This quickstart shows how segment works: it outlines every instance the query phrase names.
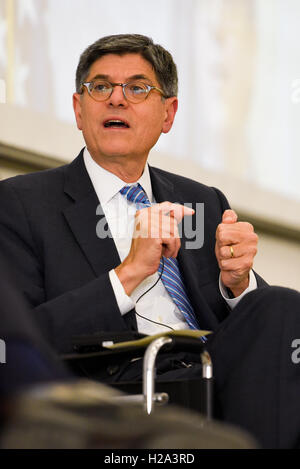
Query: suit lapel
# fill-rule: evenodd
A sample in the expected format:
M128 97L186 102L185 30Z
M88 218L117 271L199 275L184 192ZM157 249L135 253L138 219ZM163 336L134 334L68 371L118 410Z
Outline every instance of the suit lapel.
M97 213L102 212L99 208L100 204L85 167L83 159L83 150L80 154L70 165L66 166L64 191L73 201L63 212L69 226L77 242L94 272L96 276L109 271L121 262L114 242L109 231L107 237L101 239L97 236L96 229L98 223L103 223L104 215L97 215Z

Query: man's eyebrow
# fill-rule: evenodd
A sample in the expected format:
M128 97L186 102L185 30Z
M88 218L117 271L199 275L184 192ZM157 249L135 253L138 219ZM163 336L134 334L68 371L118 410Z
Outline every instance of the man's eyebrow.
M109 76L107 75L101 74L97 74L97 75L93 77L90 81L95 81L93 80L100 79L109 80Z
M150 78L145 75L141 74L136 74L127 78L126 81L127 82L135 80L146 80L150 82L151 82ZM93 80L101 79L105 80L110 81L110 77L109 75L101 74L97 74L97 75L93 77L90 81L95 81Z
M136 80L146 80L151 82L151 81L146 75L140 74L135 74L137 75L130 76L127 80L127 81Z

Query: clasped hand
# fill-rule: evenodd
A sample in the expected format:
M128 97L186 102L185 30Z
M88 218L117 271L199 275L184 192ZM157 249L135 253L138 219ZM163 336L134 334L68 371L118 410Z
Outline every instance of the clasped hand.
M238 217L233 210L226 210L223 215L222 220L217 229L216 234L216 238L215 251L221 273L221 279L224 285L231 290L235 297L239 296L249 286L249 273L253 265L254 258L257 252L258 237L254 231L253 227L250 223L237 221Z
M157 272L161 257L177 257L181 244L178 228L178 224L184 216L190 216L194 214L194 210L185 206L168 202L164 202L136 212L134 231L130 250L128 255L122 263L115 270L128 296L147 277ZM238 222L236 213L232 210L226 210L216 231L215 253L221 272L221 279L224 285L230 289L235 296L239 296L249 285L249 275L257 249L258 238L251 224L244 222Z
M178 225L184 216L190 216L194 214L194 210L188 207L182 205L169 202L164 202L136 212L134 231L130 251L125 260L115 270L127 294L130 295L135 288L147 277L158 271L159 264L162 256L169 258L172 257L176 258L181 245L178 229Z

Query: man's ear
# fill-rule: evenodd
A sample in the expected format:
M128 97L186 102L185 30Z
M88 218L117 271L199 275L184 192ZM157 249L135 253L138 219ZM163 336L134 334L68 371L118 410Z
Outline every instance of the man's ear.
M166 98L165 103L166 108L165 111L165 119L163 123L162 132L163 133L167 133L171 130L174 120L178 107L178 101L177 97L172 97L170 98Z
M82 130L82 126L81 109L81 95L77 93L74 93L73 96L73 107L77 124L78 129L81 130Z

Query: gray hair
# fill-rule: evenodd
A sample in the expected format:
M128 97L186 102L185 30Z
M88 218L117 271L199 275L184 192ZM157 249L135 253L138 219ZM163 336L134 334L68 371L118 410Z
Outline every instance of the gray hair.
M87 78L91 67L95 61L104 55L111 54L123 55L127 53L138 53L152 65L154 71L159 84L166 98L170 97L177 96L178 92L178 81L177 68L170 53L160 45L154 43L152 39L142 35L136 34L121 34L108 36L101 38L87 48L82 54L80 58L76 73L76 89L77 93L81 93L81 87Z

